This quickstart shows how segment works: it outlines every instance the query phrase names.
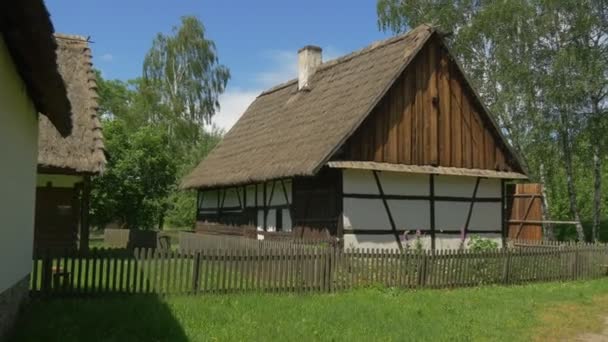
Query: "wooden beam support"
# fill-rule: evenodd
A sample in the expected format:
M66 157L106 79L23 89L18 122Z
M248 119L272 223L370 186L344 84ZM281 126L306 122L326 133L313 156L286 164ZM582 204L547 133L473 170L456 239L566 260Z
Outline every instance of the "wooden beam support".
M378 175L378 171L372 171L382 200L384 206L395 238L398 246L399 250L403 250L403 247L398 233L397 230L390 208L386 199L384 196L384 192Z
M472 199L470 203L465 223L462 229L462 239L461 244L462 242L463 246L466 239L468 231L468 226L469 226L472 213L480 182L481 178L482 177L477 177L474 189L472 196Z
M290 220L293 228L293 215L291 203L290 204L289 198L285 184L283 179L280 180L285 202L288 206L288 210L290 218ZM292 187L292 192L293 190L293 185Z
M433 196L432 199L437 202L437 201L446 202L465 202L469 203L474 200L477 203L499 203L503 200L499 197L488 197L474 198L468 197L446 196ZM431 196L419 195L393 195L385 194L384 198L388 200L431 200ZM344 192L343 197L348 198L375 199L381 199L381 195L369 194L345 193Z

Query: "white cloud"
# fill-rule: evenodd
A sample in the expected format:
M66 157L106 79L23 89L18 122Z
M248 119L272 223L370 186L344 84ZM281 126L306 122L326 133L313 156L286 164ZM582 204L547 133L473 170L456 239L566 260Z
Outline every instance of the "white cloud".
M264 52L262 57L271 61L273 66L272 69L260 71L253 75L253 79L254 83L252 89L245 90L240 88L230 89L220 96L220 111L214 116L212 125L228 131L240 117L257 96L264 90L285 82L297 76L297 51L275 50ZM331 47L324 48L324 61L336 58L340 53Z
M236 89L230 90L230 89L220 96L220 109L213 118L213 125L218 127L227 131L231 128L245 111L247 108L259 94L262 90L255 90L247 91L240 89Z
M101 54L100 58L102 61L107 62L112 62L114 58L114 56L113 55L109 53L106 53L102 55Z
M295 51L274 50L264 53L264 57L272 61L273 69L260 72L254 77L255 81L261 86L265 88L274 86L285 82L297 76L297 52Z

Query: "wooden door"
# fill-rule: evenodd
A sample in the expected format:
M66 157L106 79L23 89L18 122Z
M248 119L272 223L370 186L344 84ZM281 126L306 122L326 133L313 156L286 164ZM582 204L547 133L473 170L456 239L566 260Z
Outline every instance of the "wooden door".
M511 239L536 240L542 240L542 184L531 183L529 184L516 184L507 186L507 215L504 215L509 219L508 226L508 237Z
M77 190L72 188L38 187L36 194L35 227L34 244L34 248L39 249L76 249L77 245L79 218L80 209Z

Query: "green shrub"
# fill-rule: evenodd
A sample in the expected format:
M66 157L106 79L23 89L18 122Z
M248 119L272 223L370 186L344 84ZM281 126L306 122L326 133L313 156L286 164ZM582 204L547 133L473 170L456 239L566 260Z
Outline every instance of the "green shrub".
M497 249L499 247L498 243L493 240L489 239L485 239L478 236L471 236L470 240L468 241L467 245L470 250L477 251L485 251Z

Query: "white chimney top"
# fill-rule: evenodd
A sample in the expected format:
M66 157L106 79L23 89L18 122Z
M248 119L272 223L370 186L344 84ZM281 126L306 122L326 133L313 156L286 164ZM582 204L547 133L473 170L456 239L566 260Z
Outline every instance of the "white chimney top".
M310 82L314 74L319 66L322 62L322 49L317 46L308 45L298 50L298 90L308 90L311 86Z

